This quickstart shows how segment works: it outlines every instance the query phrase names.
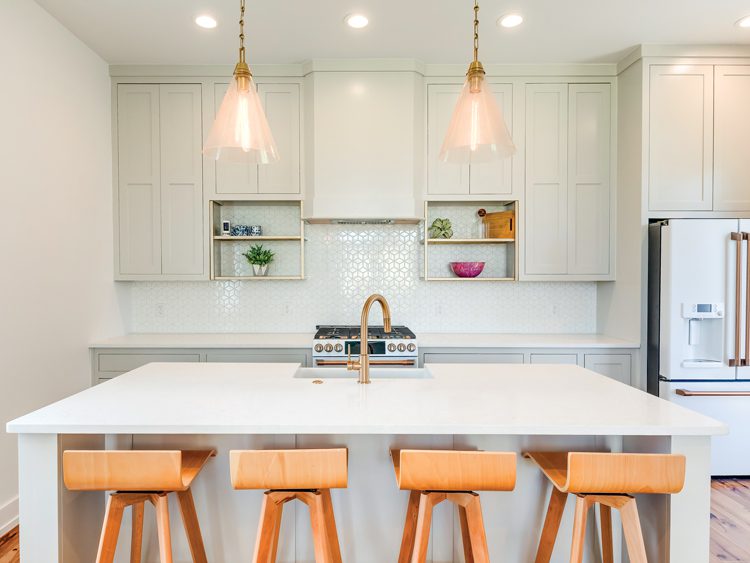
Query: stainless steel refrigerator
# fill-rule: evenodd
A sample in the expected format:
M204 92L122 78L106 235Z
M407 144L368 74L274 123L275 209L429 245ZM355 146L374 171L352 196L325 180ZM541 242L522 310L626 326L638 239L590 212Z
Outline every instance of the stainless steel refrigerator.
M712 439L711 475L750 475L750 245L750 219L669 219L649 226L648 347L648 391L663 398L722 421L729 426L730 434Z

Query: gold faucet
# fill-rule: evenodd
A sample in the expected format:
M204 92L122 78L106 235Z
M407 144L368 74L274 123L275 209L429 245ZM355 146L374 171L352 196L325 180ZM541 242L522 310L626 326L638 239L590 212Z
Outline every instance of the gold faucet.
M383 313L384 331L388 333L391 332L391 318L390 309L387 300L381 294L372 294L366 301L363 307L361 315L360 338L360 352L358 360L351 360L351 348L348 353L347 370L351 371L358 370L359 374L358 382L361 384L370 384L369 367L368 330L368 318L372 305L376 302L380 303Z

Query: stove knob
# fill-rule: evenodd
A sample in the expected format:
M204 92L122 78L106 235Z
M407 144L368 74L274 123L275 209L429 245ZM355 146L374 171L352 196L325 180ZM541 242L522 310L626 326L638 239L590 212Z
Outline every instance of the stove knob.
M414 343L409 343L407 346L407 350L410 352L414 352L416 349L416 347Z
M402 343L398 344L398 348L397 346L399 352L403 352L406 350L406 346Z
M395 352L397 347L396 346L394 343L389 343L391 344L388 344L387 348L389 352Z
M336 345L335 343L334 350L335 352L339 353L343 351L343 345L339 343L337 343Z
M329 353L333 351L333 346L330 344L326 344L324 348L326 350L324 351Z
M314 346L314 350L317 354L318 353L322 352L324 348L322 344L317 344Z

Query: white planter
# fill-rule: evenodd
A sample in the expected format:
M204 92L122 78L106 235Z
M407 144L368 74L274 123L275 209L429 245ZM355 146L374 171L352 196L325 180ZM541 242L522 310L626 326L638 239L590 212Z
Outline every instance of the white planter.
M267 274L268 269L268 265L258 265L254 264L252 265L253 273L256 276L266 276Z

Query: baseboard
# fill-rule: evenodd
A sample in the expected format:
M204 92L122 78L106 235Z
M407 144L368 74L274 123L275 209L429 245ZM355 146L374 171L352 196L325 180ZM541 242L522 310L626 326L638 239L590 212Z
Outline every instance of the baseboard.
M0 507L0 536L4 535L14 528L18 523L18 514L19 508L18 495Z

